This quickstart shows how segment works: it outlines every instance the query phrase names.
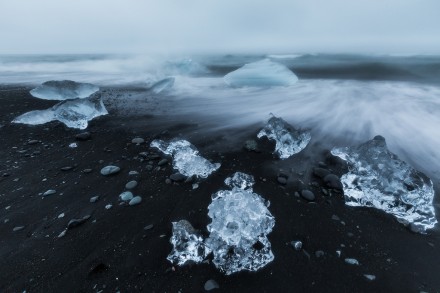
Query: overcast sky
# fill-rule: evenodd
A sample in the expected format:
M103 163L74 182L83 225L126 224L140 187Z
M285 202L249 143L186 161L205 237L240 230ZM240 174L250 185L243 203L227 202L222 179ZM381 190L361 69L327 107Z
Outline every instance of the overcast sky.
M205 52L210 53L258 52L263 53L327 52L399 53L415 53L440 54L440 0L239 0L65 0L0 0L0 53L148 53L152 52L169 53Z

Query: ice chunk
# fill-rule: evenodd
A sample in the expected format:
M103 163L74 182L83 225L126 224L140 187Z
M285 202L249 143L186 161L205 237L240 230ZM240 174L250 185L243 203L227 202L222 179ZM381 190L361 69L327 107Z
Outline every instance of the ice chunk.
M212 163L199 155L199 151L189 142L185 140L179 140L175 139L168 143L164 141L160 140L153 140L149 146L157 148L165 154L172 156L173 160L173 167L179 171L179 173L184 175L188 177L191 176L197 176L203 178L207 178L210 174L218 169L222 165L219 163Z
M297 129L291 126L286 122L283 119L272 116L267 123L263 129L258 133L257 137L260 138L264 136L271 140L274 140L276 144L275 147L275 152L281 159L285 159L299 152L305 148L309 142L311 138L310 132Z
M229 178L224 181L233 186L232 190L222 190L213 195L213 199L208 208L208 216L213 220L207 227L210 235L205 244L212 250L214 256L213 261L216 267L223 271L227 275L244 270L255 271L265 266L274 259L271 249L271 245L266 235L271 232L274 226L275 222L274 218L268 210L264 200L257 194L252 192L252 186L254 181L253 177L249 175L241 173L237 173L231 178Z
M224 80L227 85L235 87L250 86L289 86L295 84L298 80L296 75L284 65L274 62L268 59L263 60L247 64L240 68L224 76Z
M433 205L434 191L432 181L424 174L416 170L389 151L384 138L379 136L356 147L335 148L330 152L348 162L349 172L341 177L344 191L346 204L350 206L360 206L375 207L393 215L401 222L406 225L410 225L417 228L412 230L425 231L434 227L437 222Z
M46 110L41 110L31 111L17 117L11 122L15 123L19 123L31 125L38 125L57 120L72 128L85 129L88 125L88 121L100 116L108 114L108 113L102 101L99 97L93 97L86 99L79 99L63 101Z
M197 232L188 221L184 220L180 220L179 222L173 222L173 234L169 242L173 245L173 249L167 258L170 261L179 265L184 265L188 261L192 261L196 263L202 262L205 258L210 252L208 248L206 248L202 236L197 233Z
M171 89L173 87L175 79L174 77L167 77L153 84L153 85L148 89L156 94L162 93L160 92Z
M12 123L16 123L32 125L38 125L43 124L56 120L56 118L52 109L48 109L46 110L36 110L28 112L17 117L12 121Z
M30 91L31 95L37 98L48 100L56 100L79 99L83 99L88 97L99 90L99 87L92 84L86 83L79 83L74 81L66 80L60 81L49 81L45 82L41 85L34 89Z

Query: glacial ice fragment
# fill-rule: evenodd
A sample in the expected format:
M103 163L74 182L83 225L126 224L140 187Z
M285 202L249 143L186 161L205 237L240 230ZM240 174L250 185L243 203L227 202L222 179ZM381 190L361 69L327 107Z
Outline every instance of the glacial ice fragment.
M66 80L60 81L49 81L45 82L39 86L34 89L30 91L31 95L37 98L48 100L56 100L79 99L83 99L88 97L99 90L99 87L92 84L86 83L79 83L74 81Z
M276 62L274 62L268 59L264 59L256 62L246 64L242 67L224 76L224 80L227 85L235 87L252 86L258 86L262 87L273 86L290 86L294 84L298 81L298 77L290 70L285 66Z
M156 94L158 94L166 90L168 90L172 88L174 84L175 78L173 77L167 77L153 84L149 89L151 91L155 93Z
M38 125L47 123L56 120L56 118L52 109L48 109L46 110L36 110L25 113L15 118L12 122L12 123L16 123L32 125Z
M205 244L212 250L214 256L213 261L215 266L228 275L243 270L256 271L266 265L274 259L270 243L266 235L273 230L275 222L274 218L268 210L264 200L257 194L252 192L252 187L254 180L252 176L242 173L236 173L232 178L228 178L224 181L233 186L231 190L221 190L214 194L212 202L208 208L208 215L213 221L207 227L210 235ZM240 183L238 178L243 179Z
M283 119L272 116L262 130L258 133L257 137L260 138L264 136L271 140L274 140L276 144L275 147L275 152L279 157L281 159L285 159L299 152L305 148L309 142L311 138L310 132L306 131L302 131L291 126L285 121Z
M165 154L172 156L173 160L173 167L179 171L179 173L188 177L195 176L203 178L207 178L210 174L218 169L222 165L219 163L212 163L199 155L199 151L189 142L185 140L179 140L175 139L170 142L169 143L161 140L153 140L149 146L157 148Z
M414 169L408 164L389 151L384 138L379 135L358 146L353 147L333 148L331 153L348 162L349 171L341 177L346 204L350 206L364 206L377 208L395 216L401 223L415 227L418 231L423 232L434 227L437 222L433 205L434 191L432 181L424 174Z
M203 237L197 233L197 232L189 222L185 220L181 220L178 222L173 222L172 236L169 242L173 245L173 249L167 258L170 262L175 263L178 265L184 265L187 261L191 261L197 263L201 263L210 252L208 248L204 245Z

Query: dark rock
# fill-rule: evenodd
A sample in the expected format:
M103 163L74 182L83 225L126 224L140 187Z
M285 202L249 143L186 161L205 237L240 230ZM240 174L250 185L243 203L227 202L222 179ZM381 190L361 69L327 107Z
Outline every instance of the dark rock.
M92 169L88 168L89 169L85 169L81 172L86 173L91 173L92 171Z
M323 257L325 255L324 251L320 250L319 250L315 252L315 256L318 258Z
M168 159L163 159L158 162L158 166L162 166L168 163Z
M90 218L90 215L87 215L80 219L71 219L68 224L67 227L69 229L71 229L79 226L85 222Z
M166 184L171 184L172 182L172 180L168 178L166 178L165 181Z
M320 178L324 178L325 177L329 174L331 173L327 170L323 168L313 168L313 174L318 177Z
M20 231L24 229L24 226L17 226L13 228L13 232L15 232Z
M145 225L144 230L150 230L154 228L154 225L152 224L150 224L146 226Z
M278 176L277 179L278 183L282 185L286 185L287 183L287 179L286 177Z
M244 148L248 151L252 151L257 152L258 150L258 145L256 141L254 140L247 140L245 143Z
M30 145L34 145L40 142L37 140L29 140L27 144Z
M309 190L302 190L301 192L301 196L305 199L309 201L314 201L315 199L315 195Z
M329 174L324 177L324 181L328 187L339 190L342 190L343 188L343 186L338 176L337 176L333 174Z
M175 182L180 182L185 180L186 178L186 176L179 173L175 173L171 175L170 174L170 179Z
M69 171L73 169L73 167L71 166L64 166L66 167L62 167L61 170L62 171Z
M84 132L77 134L75 137L76 140L85 141L91 139L91 134L88 132Z

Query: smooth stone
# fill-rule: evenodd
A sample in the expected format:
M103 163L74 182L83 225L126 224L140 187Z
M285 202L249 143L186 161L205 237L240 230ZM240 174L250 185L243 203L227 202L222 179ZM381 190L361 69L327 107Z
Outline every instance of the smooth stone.
M91 173L92 171L92 169L88 168L89 169L85 169L81 172L86 173Z
M95 196L90 198L90 203L94 203L98 201L99 200L99 196Z
M324 251L320 250L319 250L315 252L315 256L318 258L323 257L325 255Z
M153 166L152 165L148 165L144 168L148 171L149 171L153 170Z
M337 176L333 174L329 174L324 177L324 181L328 187L339 190L342 190L343 188L343 186L338 176Z
M73 169L73 167L71 166L64 166L66 167L62 167L61 170L62 171L69 171Z
M204 286L205 291L210 291L216 289L220 288L219 287L219 285L215 280L211 279L205 282Z
M27 144L30 145L34 145L40 142L37 140L29 140Z
M48 190L41 195L43 196L48 196L56 193L56 191L51 189L49 190Z
M254 151L254 152L258 151L258 145L256 141L254 140L249 140L245 141L245 143L244 148L248 151Z
M24 226L17 226L13 228L13 232L16 232L24 229Z
M332 215L331 219L336 221L340 221L340 218L336 215Z
M146 226L145 225L144 230L150 230L155 226L152 224L150 224Z
M135 138L133 138L132 141L133 144L140 144L144 143L145 140L139 137Z
M172 182L172 180L168 178L166 178L165 181L166 184L171 184Z
M179 173L175 173L171 175L170 176L169 178L173 181L178 182L184 181L186 178L186 176Z
M300 241L292 241L291 244L294 249L298 251L302 249L302 242Z
M134 189L138 184L138 182L134 180L133 180L129 182L125 185L126 190L127 189Z
M100 173L105 176L106 176L118 173L120 170L120 168L116 166L108 165L110 166L107 166L101 169Z
M71 229L79 226L85 222L90 218L90 215L87 215L80 219L71 219L68 224L67 227L69 229Z
M91 139L91 134L88 132L84 132L77 134L75 137L77 140L84 141Z
M287 178L282 176L278 176L277 179L278 183L282 185L286 185L287 183Z
M305 199L309 201L314 201L315 199L315 195L309 190L302 190L301 192L301 196Z
M142 202L142 198L140 196L136 196L130 200L129 205L132 206L140 204Z
M377 278L376 277L375 275L368 274L364 274L364 276L367 280L372 281L373 281Z
M105 206L105 210L106 209L108 210L112 208L112 204L108 204Z
M131 176L137 175L140 173L136 171L130 171L129 174Z
M168 159L163 159L158 162L158 166L162 166L168 163Z
M321 178L323 178L329 174L330 174L330 171L327 170L323 168L313 168L313 174L318 177Z
M359 265L359 263L356 259L352 258L346 258L345 261L345 263L352 265Z
M124 191L126 192L122 192L119 196L119 199L122 201L131 201L134 197L132 193L128 191Z

